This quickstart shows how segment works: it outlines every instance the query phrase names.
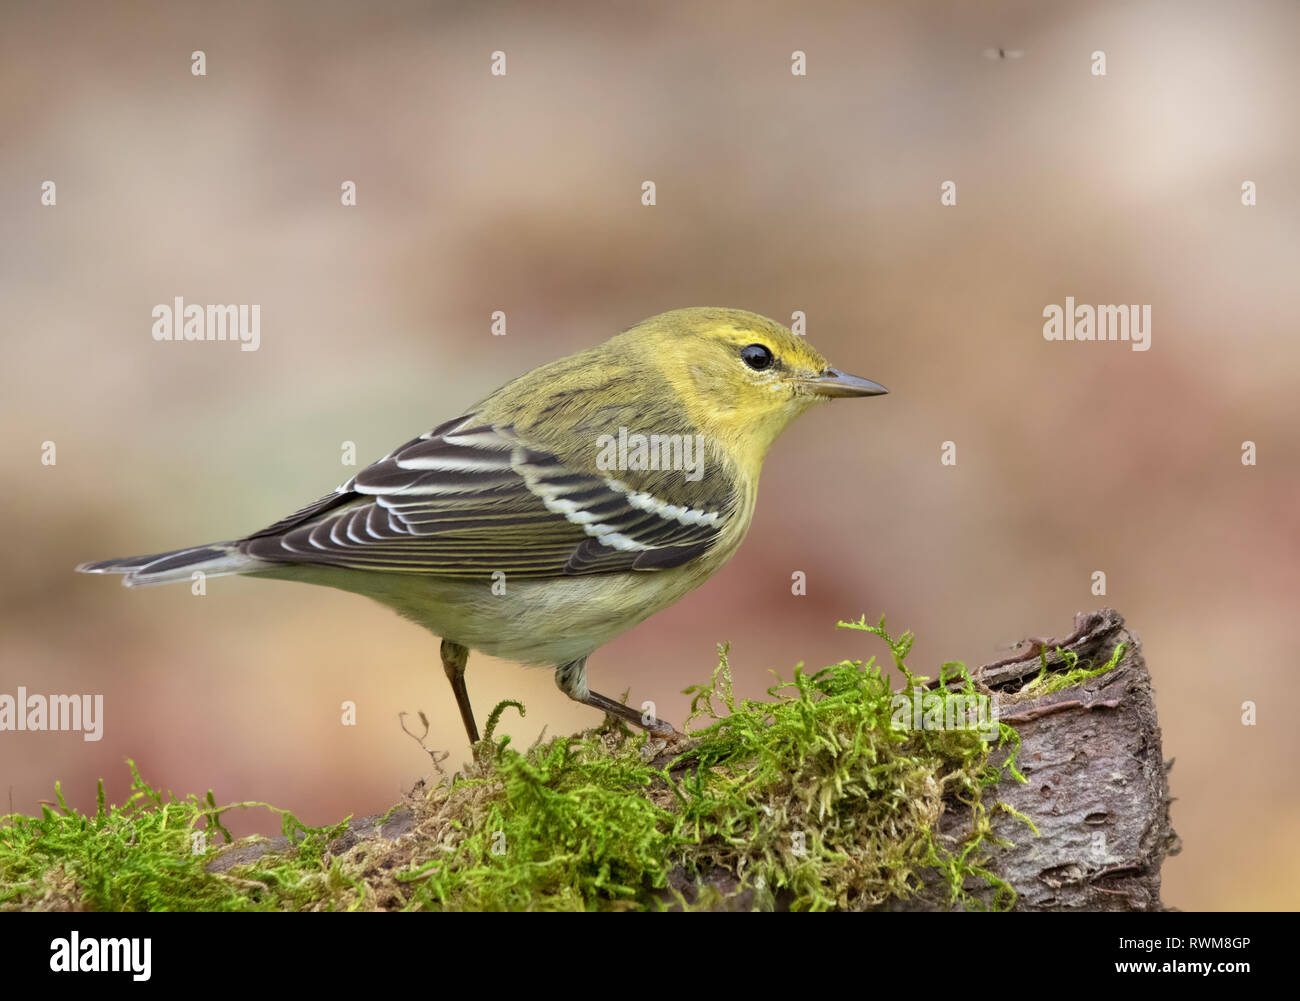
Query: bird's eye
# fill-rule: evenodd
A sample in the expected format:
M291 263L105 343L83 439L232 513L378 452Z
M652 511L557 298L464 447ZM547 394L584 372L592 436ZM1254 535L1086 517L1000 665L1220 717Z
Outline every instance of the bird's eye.
M774 358L772 351L762 344L755 343L746 346L741 351L741 357L745 364L752 369L759 371L766 370L773 364Z

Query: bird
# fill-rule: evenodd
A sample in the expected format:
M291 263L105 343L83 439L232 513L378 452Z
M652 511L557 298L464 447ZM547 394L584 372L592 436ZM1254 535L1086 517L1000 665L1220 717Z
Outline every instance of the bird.
M885 386L834 368L800 335L771 319L740 309L695 306L653 316L597 345L530 370L455 417L408 441L311 504L243 538L146 555L82 563L78 572L123 575L123 585L137 587L233 574L330 586L372 598L441 638L440 657L471 746L480 739L465 680L469 650L530 665L554 667L557 686L570 698L665 738L677 733L671 724L589 689L587 660L596 649L704 583L736 553L752 523L761 468L770 445L795 418L821 401L886 394Z

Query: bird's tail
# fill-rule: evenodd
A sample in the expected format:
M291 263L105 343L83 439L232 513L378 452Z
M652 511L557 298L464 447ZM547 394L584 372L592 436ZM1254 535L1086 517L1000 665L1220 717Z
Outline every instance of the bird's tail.
M206 576L222 576L249 572L264 566L263 562L239 552L235 543L223 542L155 554L135 556L80 564L75 568L79 573L124 574L123 585L129 587L140 587L190 580L195 572L201 572Z

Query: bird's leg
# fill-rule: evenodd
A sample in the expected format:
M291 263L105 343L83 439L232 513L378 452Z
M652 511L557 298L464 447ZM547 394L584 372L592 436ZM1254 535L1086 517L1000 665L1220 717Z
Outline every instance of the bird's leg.
M676 733L671 724L652 716L645 717L633 708L588 689L586 678L586 657L556 667L556 685L571 699L621 718L658 736L670 736Z
M468 648L444 638L441 643L440 652L444 670L453 690L466 732L471 744L477 744L480 738L469 699L464 677L468 656Z

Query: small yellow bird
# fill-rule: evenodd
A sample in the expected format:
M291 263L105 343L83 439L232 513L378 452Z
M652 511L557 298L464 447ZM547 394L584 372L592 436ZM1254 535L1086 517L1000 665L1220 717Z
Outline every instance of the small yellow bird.
M372 597L442 637L441 657L471 744L480 740L464 680L469 649L530 664L555 665L557 686L571 698L665 736L672 726L588 689L586 663L593 650L700 586L736 552L752 521L761 466L771 443L792 420L815 403L834 397L883 395L884 386L834 369L806 342L778 323L744 310L691 307L657 315L595 347L539 367L502 387L468 412L399 447L316 502L243 539L156 554L81 564L81 572L124 574L128 588L190 579L197 570L208 576L242 574L326 585Z

